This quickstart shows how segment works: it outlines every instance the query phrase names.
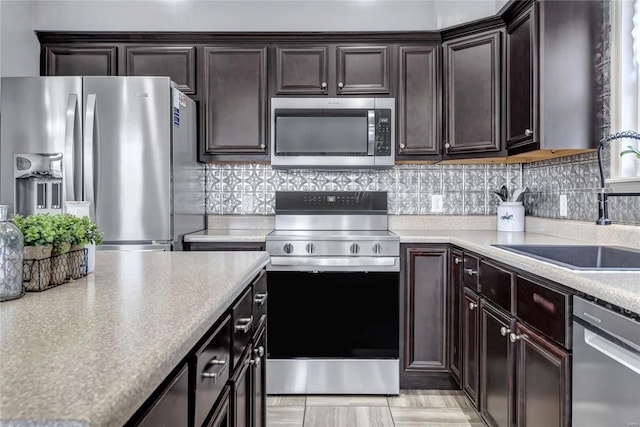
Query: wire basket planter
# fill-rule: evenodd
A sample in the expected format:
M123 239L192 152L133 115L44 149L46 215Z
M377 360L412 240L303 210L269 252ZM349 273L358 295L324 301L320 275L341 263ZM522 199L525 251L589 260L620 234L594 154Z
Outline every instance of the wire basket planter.
M71 250L63 254L50 256L42 259L25 259L23 263L23 283L26 291L43 291L79 278L87 275L88 267L88 250L85 248L80 248L75 250Z

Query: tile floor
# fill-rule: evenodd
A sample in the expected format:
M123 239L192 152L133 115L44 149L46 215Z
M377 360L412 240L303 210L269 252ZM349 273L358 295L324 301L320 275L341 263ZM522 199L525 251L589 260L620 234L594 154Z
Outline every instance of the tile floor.
M402 390L400 396L267 396L267 427L422 427L481 427L485 426L478 414L461 391L435 390Z

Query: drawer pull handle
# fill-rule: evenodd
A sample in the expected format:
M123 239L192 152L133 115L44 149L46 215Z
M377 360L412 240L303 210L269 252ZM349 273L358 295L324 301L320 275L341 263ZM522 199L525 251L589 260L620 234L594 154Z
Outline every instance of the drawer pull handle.
M205 371L201 374L203 378L210 379L215 383L220 375L224 372L227 363L227 359L218 360L215 356L207 363L207 367L212 366L218 366L219 368L215 371Z
M533 297L533 301L541 306L547 311L551 313L555 313L556 312L556 308L554 304L546 299L540 295L534 292Z
M247 318L240 318L236 323L234 329L237 333L238 332L246 333L250 331L252 326L253 320L253 316L251 316Z
M478 308L478 304L474 303L475 302L470 302L469 305L469 310L473 311L477 306Z
M460 259L462 258L456 257L454 259L455 264L460 264L462 260Z
M468 269L464 269L465 273L469 275L470 276L477 275L477 271L473 270L474 269L466 268Z
M267 294L265 293L261 293L263 294L256 294L254 297L254 302L258 305L264 305L265 302L267 298Z
M525 334L521 334L519 335L515 333L510 333L509 337L511 342L514 343L519 340L523 339L527 339L529 337Z
M500 334L503 336L508 336L506 335L512 331L510 329L503 326L503 327L500 328Z

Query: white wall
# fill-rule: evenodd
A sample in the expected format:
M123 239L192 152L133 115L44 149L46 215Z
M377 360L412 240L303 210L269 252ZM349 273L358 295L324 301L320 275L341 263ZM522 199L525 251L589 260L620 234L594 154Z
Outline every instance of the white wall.
M0 66L0 76L20 76L39 75L39 44L32 27L32 5L31 1L0 0L0 55L1 59Z
M40 30L80 31L393 31L432 30L482 18L493 15L504 0L264 0L123 0L118 1L100 0L83 1L73 0L33 0L33 29Z

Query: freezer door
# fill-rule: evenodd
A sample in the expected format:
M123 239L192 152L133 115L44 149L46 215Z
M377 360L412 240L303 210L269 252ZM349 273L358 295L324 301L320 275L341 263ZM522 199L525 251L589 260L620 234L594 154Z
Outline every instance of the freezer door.
M14 177L14 155L30 153L63 153L63 200L79 199L81 191L81 140L82 118L80 114L82 110L82 79L78 77L5 77L1 79L0 136L0 204L10 205L9 212L14 213L15 188Z
M93 216L103 232L105 243L118 243L169 242L172 236L171 221L171 169L170 165L171 137L170 79L162 77L83 77L85 107L84 140L85 165L84 184L84 198L92 202Z

